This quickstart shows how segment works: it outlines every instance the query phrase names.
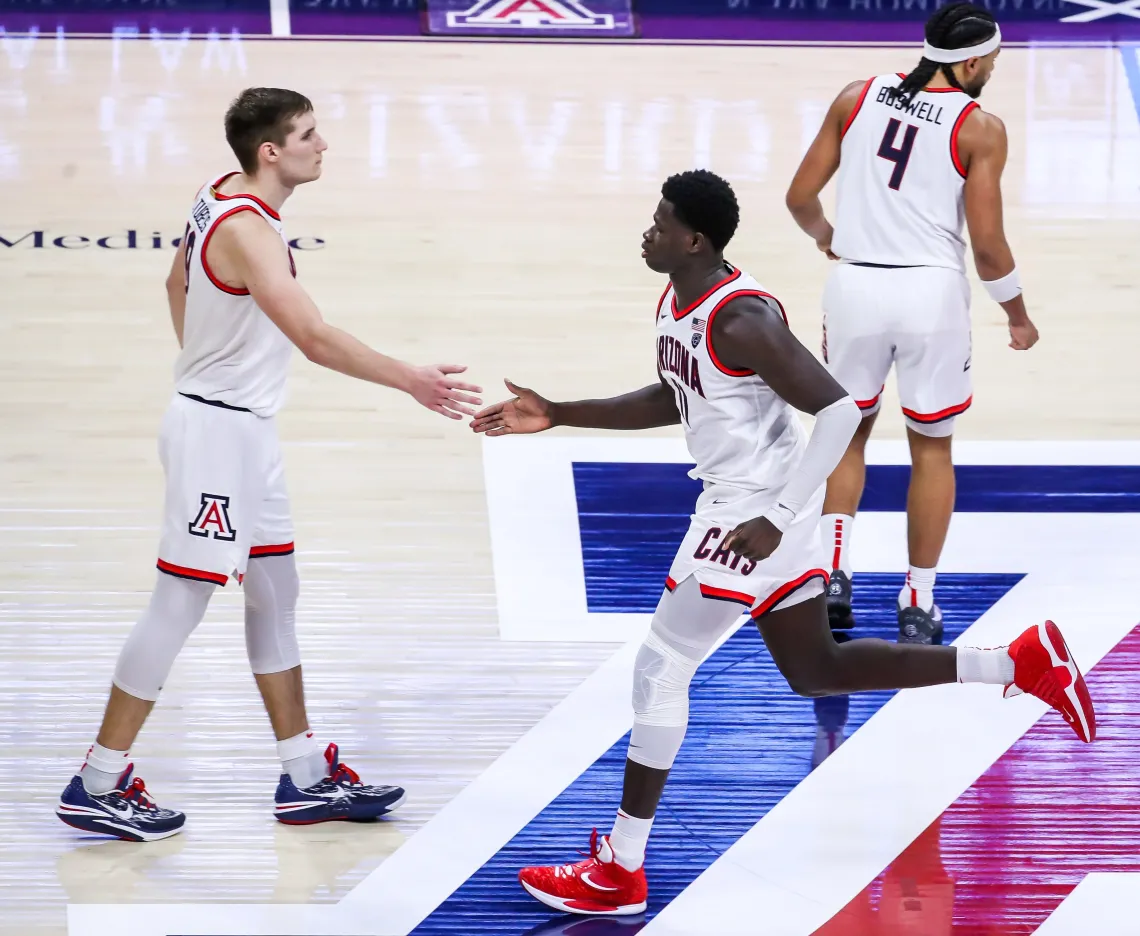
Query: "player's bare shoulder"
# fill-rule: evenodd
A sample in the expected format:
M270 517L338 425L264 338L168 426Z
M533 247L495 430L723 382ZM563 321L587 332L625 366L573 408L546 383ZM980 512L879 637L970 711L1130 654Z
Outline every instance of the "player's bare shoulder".
M979 106L973 106L965 116L959 129L957 138L959 150L967 167L973 158L983 156L1004 155L1008 144L1005 123L996 115L985 111Z

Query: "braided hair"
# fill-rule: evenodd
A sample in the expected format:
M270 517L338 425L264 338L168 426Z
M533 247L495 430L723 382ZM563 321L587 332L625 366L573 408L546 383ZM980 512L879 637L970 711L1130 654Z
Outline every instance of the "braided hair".
M967 48L991 39L997 31L997 24L992 14L985 9L969 2L955 2L940 8L925 23L925 39L930 45L945 49ZM934 62L923 57L915 68L906 76L898 87L890 89L891 100L902 99L904 104L909 103L918 92L924 88L940 69L952 87L965 90L954 74L951 64Z

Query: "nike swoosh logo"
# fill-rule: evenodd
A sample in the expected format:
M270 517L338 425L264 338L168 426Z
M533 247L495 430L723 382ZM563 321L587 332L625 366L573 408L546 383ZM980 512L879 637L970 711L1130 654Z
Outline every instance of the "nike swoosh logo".
M128 820L133 818L134 814L134 809L128 804L124 803L122 809L117 808L109 804L105 803L103 805L105 809L119 817Z
M581 875L581 878L587 885L596 890L607 892L612 892L620 889L616 887L608 887L594 882L590 877L590 872L586 872Z

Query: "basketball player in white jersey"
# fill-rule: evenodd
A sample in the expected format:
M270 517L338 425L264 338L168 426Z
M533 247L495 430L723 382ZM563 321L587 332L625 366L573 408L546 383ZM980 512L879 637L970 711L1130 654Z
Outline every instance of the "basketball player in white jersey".
M180 832L186 819L181 812L157 807L134 772L128 753L186 639L203 618L213 591L233 578L244 587L247 654L274 731L283 768L276 795L275 817L290 824L373 819L400 805L405 791L395 786L367 786L339 760L336 744L320 749L306 713L295 620L299 583L294 559L293 528L274 416L284 402L286 374L294 345L312 362L357 378L404 391L435 412L457 419L474 412L478 389L455 380L460 366L416 367L382 355L326 322L298 282L278 211L298 185L319 179L326 144L317 130L311 102L297 92L256 87L242 92L225 114L226 137L241 167L199 189L166 285L174 330L182 350L175 365L175 391L161 427L160 454L166 476L165 515L159 548L157 581L149 604L120 653L102 726L82 768L63 793L56 815L73 827L135 841L157 840Z
M1086 742L1095 736L1094 714L1083 679L1052 622L1029 628L1008 648L988 649L903 645L877 640L835 641L830 631L824 591L827 573L817 531L825 484L861 420L856 402L788 329L782 305L753 278L726 263L722 252L736 230L740 212L729 184L702 169L669 178L642 247L647 266L671 279L655 310L657 380L648 387L611 399L556 404L508 381L515 398L483 409L471 427L492 436L540 432L557 425L630 430L681 424L703 491L672 565L649 634L636 658L632 697L634 717L620 808L610 836L591 835L591 857L574 865L523 868L519 879L529 893L554 909L581 914L631 915L646 909L645 849L660 796L687 729L689 683L702 660L746 611L755 621L775 661L795 692L811 697L877 689L892 689L964 681L1005 685L1007 696L1031 691L1058 709ZM795 410L816 416L809 440Z
M1002 40L991 13L966 2L941 7L927 20L924 56L910 75L888 74L849 84L835 100L787 192L787 205L800 226L837 265L824 291L824 356L831 374L853 395L864 417L849 449L828 482L821 531L830 562L829 607L835 627L852 626L850 537L865 478L864 449L879 409L887 372L894 363L912 460L908 505L909 575L899 597L899 641L941 643L941 615L933 596L937 565L954 508L955 484L950 442L956 417L971 405L971 334L962 221L968 224L976 268L986 290L1008 315L1011 349L1027 350L1039 339L1021 296L1020 278L1003 231L1000 179L1008 151L1005 129L999 118L982 112L976 100L992 73ZM818 195L838 169L836 226L827 222Z

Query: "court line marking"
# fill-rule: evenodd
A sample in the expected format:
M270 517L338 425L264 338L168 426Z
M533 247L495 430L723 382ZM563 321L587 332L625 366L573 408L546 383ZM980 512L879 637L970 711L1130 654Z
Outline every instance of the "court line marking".
M1140 62L1137 57L1140 53L1140 45L1134 44L1122 44L1120 47L1121 59L1130 90L1138 121L1140 121Z
M149 905L70 905L68 915L70 936L112 936L128 926L136 936L165 936L174 928L185 936L213 936L240 926L249 933L322 934L405 936L581 773L625 733L630 724L629 675L640 634L635 628L629 641L539 723L344 898L335 910L327 906L171 904ZM1026 592L1078 590L1059 584L1101 574L1107 556L1117 565L1136 551L1140 538L1120 525L1121 515L989 515L972 515L988 519L989 533L980 527L971 534L986 542L1008 534L1010 521L1034 517L1042 526L1020 542L1041 541L1046 527L1051 550L1037 552L1026 560L1006 549L1003 568L988 567L985 571L1037 571L1039 583ZM1140 443L1078 443L965 443L954 450L960 464L1140 464ZM559 447L567 476L571 460L686 461L676 456L678 439L579 439L511 440L514 456L494 464L511 465L530 447L549 467L554 464L535 442ZM1044 704L1028 698L997 707L981 687L938 687L933 690L910 690L911 695L926 693L949 699L954 708L943 713L948 720L974 711L971 696L985 701L981 730L1032 716L1026 727L1041 713ZM813 775L845 789L849 781L843 765L856 754L839 755L866 731L866 725ZM1105 654L1096 650L1108 630L1094 627L1093 646L1068 629L1075 655L1087 669ZM752 898L761 884L750 860L737 860L752 848L747 844L730 857L724 855L705 874L719 865L745 873ZM905 442L873 444L868 456L871 463L900 464L905 458ZM516 510L516 540L534 546L547 541L549 530L536 535L532 516ZM859 533L868 543L887 537L902 541L903 516L883 513L875 516L896 521L898 528L867 529ZM834 898L825 905L814 899L796 912L821 914L846 891L836 887ZM502 790L525 791L526 805L511 803L503 809ZM771 896L785 902L790 899L784 880L773 879ZM659 927L676 927L687 903L672 915L661 914ZM990 639L975 625L962 637L976 644ZM893 855L873 869L846 901L891 862ZM988 621L1024 583L1022 582L978 622ZM766 818L745 835L763 841ZM1082 605L1075 621L1093 617L1100 613ZM1107 523L1108 535L1090 534L1090 524ZM1075 538L1062 519L1069 518L1085 535ZM889 732L873 729L869 737L885 736L890 745L898 742ZM877 773L887 754L869 757ZM1047 611L1055 614L1062 601L1052 600ZM849 793L832 801L850 806ZM1058 554L1069 543L1077 555ZM1010 619L1004 611L995 618L1009 626ZM946 572L983 570L946 567ZM852 748L856 751L875 742L864 741ZM859 867L868 868L875 863L864 858ZM1048 558L1047 568L1030 568ZM813 796L811 809L818 812L820 805ZM551 750L557 751L551 763L545 763ZM803 936L812 930L786 930ZM546 595L546 613L550 611L550 595ZM1104 603L1123 599L1113 594ZM694 933L708 932L704 923ZM549 483L559 484L557 471ZM425 861L433 873L424 875ZM1016 620L1024 627L1023 613Z
M291 25L290 0L270 0L271 36L279 38L292 36Z

